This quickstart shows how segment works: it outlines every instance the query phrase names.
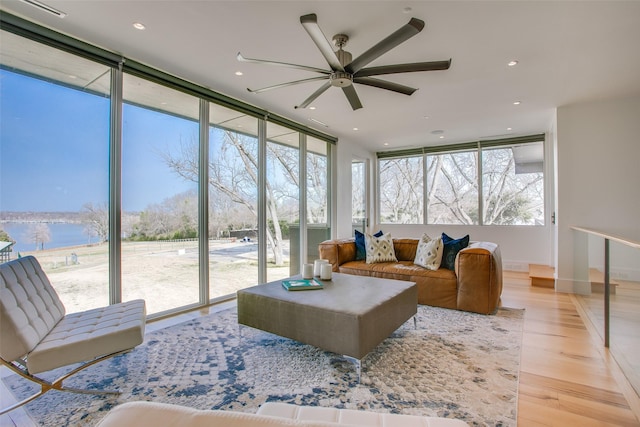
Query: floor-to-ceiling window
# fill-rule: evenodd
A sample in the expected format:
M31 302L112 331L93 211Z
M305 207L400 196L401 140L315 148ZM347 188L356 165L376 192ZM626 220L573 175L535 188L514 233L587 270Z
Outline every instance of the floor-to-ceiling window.
M367 224L367 204L366 191L367 187L366 182L366 161L358 159L353 159L351 165L351 178L352 182L351 186L352 200L351 204L352 218L352 228L363 233L365 232Z
M214 104L210 104L209 125L209 203L208 210L209 232L208 248L209 252L209 297L214 298L235 293L239 289L257 284L259 273L258 240L258 119Z
M267 242L267 282L283 278L299 273L300 259L300 156L300 136L298 132L276 124L267 122L267 167L266 174Z
M123 80L122 141L122 300L141 298L146 300L148 313L156 313L199 302L198 213L198 180L199 102L197 98L125 73Z
M307 258L306 262L311 262L319 257L318 244L325 240L330 238L329 207L329 178L330 174L329 161L330 148L328 143L317 138L307 137L306 140L307 153L306 160L306 208L307 242L306 246Z
M319 234L310 233L310 227L321 231L320 238L330 236L330 158L332 137L128 59L2 13L0 18L22 34L2 33L0 81L2 114L2 184L0 240L13 242L13 257L36 253L71 312L134 298L145 298L150 315L208 303L210 299L235 295L236 289L298 273L301 261L314 258ZM60 238L58 228L74 229ZM37 43L24 36L35 37L46 44ZM293 229L298 233L292 246Z
M108 234L108 196L110 67L84 59L2 30L0 48L0 240L13 242L12 258L33 254L40 262L69 312L74 312L105 305L109 303Z

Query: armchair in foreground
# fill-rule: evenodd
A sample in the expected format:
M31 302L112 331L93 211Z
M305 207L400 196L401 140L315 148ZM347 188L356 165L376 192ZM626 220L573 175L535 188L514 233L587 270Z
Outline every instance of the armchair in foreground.
M145 300L135 300L87 311L65 315L65 308L38 261L32 256L26 256L0 265L0 362L16 373L40 385L40 391L15 404L0 410L0 415L26 404L52 389L78 393L119 394L115 391L78 389L63 386L63 380L94 364L131 350L143 341L146 315ZM39 378L35 374L78 363L83 363L52 382Z

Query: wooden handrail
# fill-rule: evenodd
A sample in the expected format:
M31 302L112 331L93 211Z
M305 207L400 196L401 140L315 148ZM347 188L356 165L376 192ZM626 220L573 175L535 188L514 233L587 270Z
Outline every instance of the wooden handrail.
M628 246L638 249L640 249L640 242L629 239L611 234L605 232L587 228L575 226L569 227L574 230L583 232L621 243Z

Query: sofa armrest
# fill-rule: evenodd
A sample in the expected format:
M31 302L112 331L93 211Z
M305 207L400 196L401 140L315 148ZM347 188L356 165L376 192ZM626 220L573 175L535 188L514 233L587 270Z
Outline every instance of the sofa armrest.
M349 238L347 239L341 239L327 240L319 244L319 255L321 259L327 259L329 263L333 266L332 270L335 272L339 272L339 266L345 263L356 259L356 247L354 238Z
M456 257L455 268L458 286L457 305L460 310L469 311L486 314L494 313L498 307L502 290L502 266L500 250L497 244L489 242L474 242L468 247L460 251Z

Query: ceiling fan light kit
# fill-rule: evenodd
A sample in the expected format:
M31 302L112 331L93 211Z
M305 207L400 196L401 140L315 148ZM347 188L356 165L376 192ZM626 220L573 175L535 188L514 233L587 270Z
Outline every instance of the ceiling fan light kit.
M334 50L317 23L317 16L313 14L300 16L300 22L329 65L329 70L302 65L266 60L247 58L238 53L237 57L239 61L291 68L318 73L323 75L315 77L278 84L258 89L247 88L248 92L259 93L269 90L315 81L326 80L319 88L295 108L305 108L332 86L341 88L353 110L363 108L353 83L355 83L387 90L407 95L414 93L418 89L396 83L372 77L380 75L413 72L447 70L451 64L451 60L399 64L364 68L370 63L395 47L422 31L425 25L423 21L415 18L356 58L352 61L352 54L344 49L350 37L344 34L335 34L332 39L338 50Z

